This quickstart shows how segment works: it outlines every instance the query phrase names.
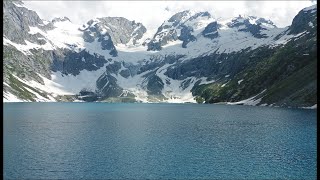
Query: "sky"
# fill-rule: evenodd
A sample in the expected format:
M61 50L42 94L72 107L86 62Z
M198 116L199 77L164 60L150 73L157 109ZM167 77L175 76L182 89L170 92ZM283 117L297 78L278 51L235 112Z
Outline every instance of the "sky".
M263 17L272 21L279 27L284 27L290 25L295 15L302 9L317 3L315 0L285 1L183 1L179 0L171 1L167 1L161 0L163 1L23 1L26 7L37 12L41 19L50 20L56 17L68 17L72 22L80 25L84 24L91 19L101 17L124 17L130 20L135 20L136 22L140 22L149 29L153 30L157 28L166 20L176 13L184 10L203 11L207 11L214 17L219 20L224 20L235 17L239 15L253 15L259 17Z

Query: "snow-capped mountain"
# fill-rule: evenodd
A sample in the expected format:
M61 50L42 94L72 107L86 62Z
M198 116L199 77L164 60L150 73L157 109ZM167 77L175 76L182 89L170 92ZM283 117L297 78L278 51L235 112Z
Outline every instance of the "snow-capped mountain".
M155 34L151 40L148 44L148 50L161 50L163 46L169 43L169 42L173 42L179 40L183 42L181 47L185 48L188 43L196 40L195 35L199 34L199 30L203 29L206 26L210 23L215 22L215 19L207 12L200 12L196 13L189 10L188 10L174 14L171 18L167 20L160 26Z
M242 17L240 14L239 17L232 19L233 20L226 25L230 28L237 28L238 31L249 32L255 37L258 38L266 38L268 37L267 33L263 33L266 31L271 31L269 30L276 27L272 21L264 19L265 18L258 18L254 16Z
M151 35L142 23L128 20L122 17L103 17L90 20L84 25L76 25L66 17L54 19L50 21L41 20L35 12L27 9L22 2L16 2L4 1L4 32L3 36L4 44L4 101L70 101L147 102L204 102L208 103L229 102L245 102L241 104L292 106L311 106L317 103L313 96L316 91L313 65L316 61L316 6L305 8L294 18L291 26L284 28L277 28L271 20L253 16L239 16L228 21L220 22L207 12L195 12L188 10L177 13L161 24L155 34ZM312 79L307 80L308 84L298 86L291 79L301 73L310 70ZM274 86L282 83L292 87L300 93L288 93L287 97L277 94ZM276 77L268 78L267 73L275 72ZM294 52L299 54L282 55ZM302 96L307 90L309 95ZM287 60L290 56L291 61Z

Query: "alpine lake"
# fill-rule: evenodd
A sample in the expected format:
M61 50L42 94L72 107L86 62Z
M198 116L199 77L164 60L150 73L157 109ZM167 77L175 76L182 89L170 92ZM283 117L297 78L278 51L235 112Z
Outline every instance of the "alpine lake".
M164 104L122 103L4 103L3 136L4 179L175 179L317 179L317 172L317 114L316 110L303 109L207 104Z

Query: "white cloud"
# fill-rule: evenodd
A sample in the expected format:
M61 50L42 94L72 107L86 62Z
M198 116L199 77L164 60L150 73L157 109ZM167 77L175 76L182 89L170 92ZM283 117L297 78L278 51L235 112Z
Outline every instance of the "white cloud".
M67 16L72 21L80 25L85 23L89 20L98 17L116 16L120 17L124 17L130 20L143 23L146 27L153 30L160 26L162 22L170 17L177 12L189 9L196 11L209 11L215 18L223 20L237 16L240 14L255 15L253 16L263 17L271 20L279 27L284 27L290 25L295 15L303 8L316 4L316 1L151 1L71 1L23 1L28 8L36 11L41 18L48 20L58 17Z

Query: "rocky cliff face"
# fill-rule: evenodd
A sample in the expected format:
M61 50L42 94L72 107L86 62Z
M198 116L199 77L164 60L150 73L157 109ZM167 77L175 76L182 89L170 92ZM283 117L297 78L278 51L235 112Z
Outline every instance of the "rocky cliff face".
M309 32L315 29L317 25L317 9L316 5L313 5L313 6L306 8L305 8L298 13L294 18L292 22L292 24L288 30L288 34L297 34L307 31Z
M182 11L174 15L162 24L154 35L145 41L146 28L140 23L120 17L109 17L93 19L82 25L77 25L71 22L67 17L56 18L51 21L41 20L36 13L25 8L21 2L15 2L5 1L4 6L4 55L3 59L4 69L4 100L27 101L73 101L77 100L90 101L125 102L198 102L213 103L226 102L237 104L282 106L300 107L305 106L313 106L316 102L316 66L317 62L316 41L316 6L310 7L301 10L293 20L292 25L286 28L278 28L269 20L252 16L239 16L226 23L218 22L207 12Z
M24 4L20 1L14 1L14 3L10 1L4 1L3 14L4 12L3 23L3 38L4 42L3 49L4 56L3 57L4 74L4 79L8 81L10 77L8 71L20 72L19 75L21 77L29 80L33 79L43 84L43 80L35 73L41 74L49 78L50 76L49 67L50 69L50 61L47 57L51 57L51 51L46 51L33 49L30 51L26 52L26 46L31 46L35 44L42 45L46 44L46 42L41 34L29 34L30 26L32 26L40 28L44 28L45 26L44 22L40 19L36 12L29 10L21 5Z
M113 41L114 45L121 44L129 44L127 43L134 45L138 44L140 39L141 39L146 31L146 29L141 23L137 23L134 21L129 21L128 19L121 17L107 17L103 18L98 18L94 20L91 20L81 27L80 30L87 32L90 34L90 32L102 35L109 35Z
M218 37L218 26L217 22L211 22L213 23L209 23L205 28L202 33L202 35L205 37L209 37L207 38L213 39L217 37Z
M13 4L11 1L4 1L3 11L4 17L3 16L4 33L5 37L14 42L21 44L26 44L25 40L36 39L28 34L29 28L29 26L39 26L44 25L42 20L39 17L36 12L27 9L27 8L18 6L23 2L19 1L15 1Z

